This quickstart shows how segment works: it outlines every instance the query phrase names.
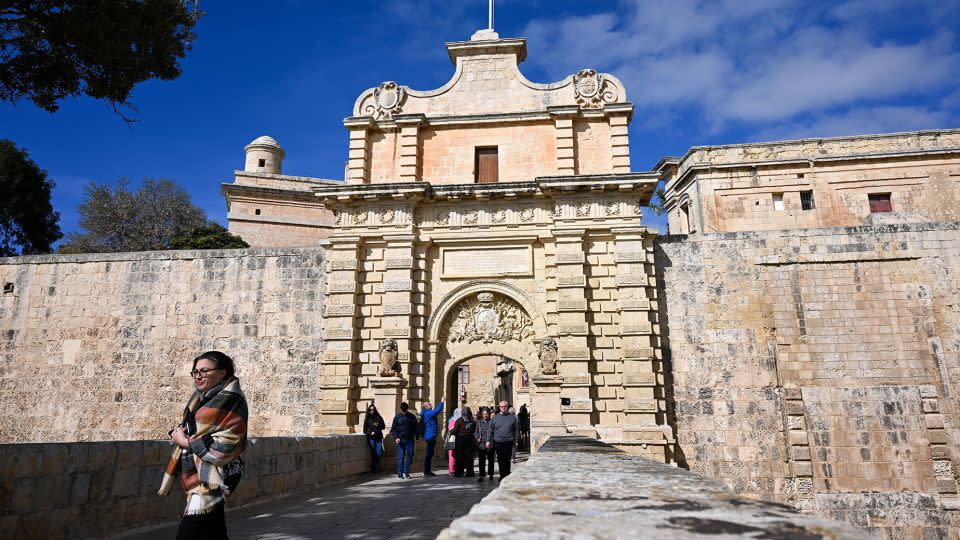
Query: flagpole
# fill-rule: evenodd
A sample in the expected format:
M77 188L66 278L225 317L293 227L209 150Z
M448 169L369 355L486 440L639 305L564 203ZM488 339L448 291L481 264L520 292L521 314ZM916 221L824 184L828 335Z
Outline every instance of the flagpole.
M488 29L493 30L494 7L494 0L489 0L489 10L488 25Z

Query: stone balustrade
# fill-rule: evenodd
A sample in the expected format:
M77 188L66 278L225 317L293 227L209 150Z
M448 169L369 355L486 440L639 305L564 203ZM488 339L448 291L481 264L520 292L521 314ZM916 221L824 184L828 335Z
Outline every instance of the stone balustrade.
M455 521L439 535L439 540L454 540L485 537L538 539L543 538L723 538L740 537L763 538L872 538L869 534L848 524L802 514L787 505L752 500L734 494L717 481L646 458L630 455L597 440L575 435L552 436L523 467L503 481L500 487L471 509L469 514Z
M160 497L157 492L171 449L168 441L111 441L84 443L0 444L0 539L102 538L132 529L176 521L184 505L184 497L178 485L168 496ZM245 476L228 506L232 507L342 480L369 469L369 456L365 439L361 434L323 437L277 437L252 439L244 454ZM382 467L389 470L393 462L383 461Z

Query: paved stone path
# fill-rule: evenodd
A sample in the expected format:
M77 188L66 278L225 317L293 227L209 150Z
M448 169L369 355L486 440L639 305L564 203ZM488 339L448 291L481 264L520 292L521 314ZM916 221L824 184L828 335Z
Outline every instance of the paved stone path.
M394 539L433 539L455 519L468 513L471 507L497 487L497 482L488 480L481 483L474 478L454 478L441 467L436 477L426 478L417 472L410 480L401 480L393 476L364 477L264 503L253 504L227 513L228 532L231 540L262 540L330 538ZM176 523L170 526L124 537L151 540L169 540L176 536ZM517 455L519 463L513 465L514 470L523 466L521 456Z

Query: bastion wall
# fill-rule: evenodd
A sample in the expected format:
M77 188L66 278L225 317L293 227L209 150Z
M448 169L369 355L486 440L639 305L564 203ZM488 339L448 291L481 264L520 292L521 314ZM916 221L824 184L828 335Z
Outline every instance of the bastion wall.
M318 377L324 344L321 333L325 280L325 253L320 247L240 250L188 251L28 257L0 259L0 360L0 442L57 442L155 439L166 438L193 387L189 374L192 359L203 350L217 349L234 356L251 411L250 434L256 436L308 435L319 431L324 420L317 412Z
M943 528L949 519L957 531L957 484L960 435L956 396L960 388L960 221L853 227L658 237L655 250L660 291L659 308L665 354L671 375L679 462L708 477L719 479L738 492L789 503L804 510L849 521L885 536L923 537Z

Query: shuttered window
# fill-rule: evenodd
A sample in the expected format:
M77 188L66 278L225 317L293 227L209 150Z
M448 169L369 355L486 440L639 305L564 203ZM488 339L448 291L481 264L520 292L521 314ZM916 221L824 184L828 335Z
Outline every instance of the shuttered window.
M475 179L476 183L494 183L498 181L498 147L477 147L475 157Z

